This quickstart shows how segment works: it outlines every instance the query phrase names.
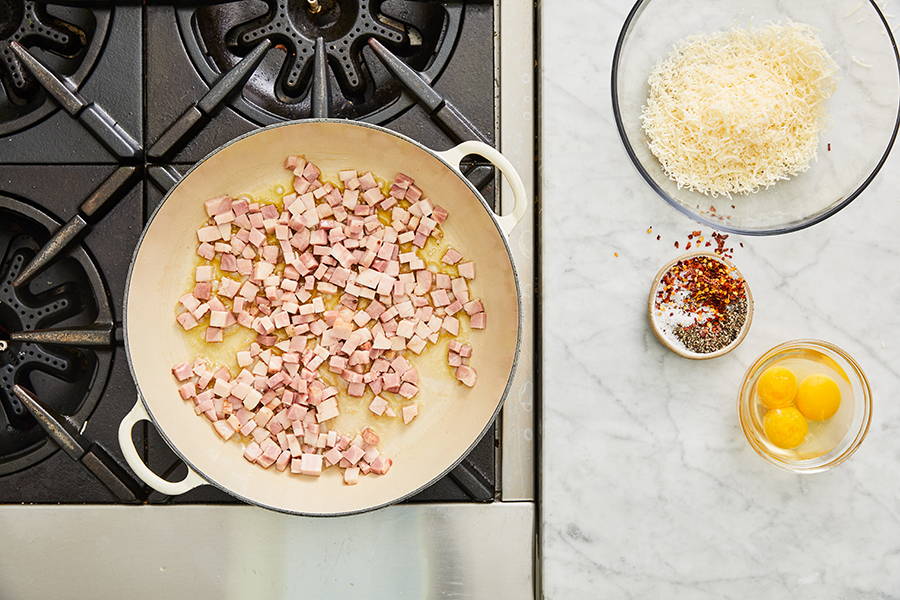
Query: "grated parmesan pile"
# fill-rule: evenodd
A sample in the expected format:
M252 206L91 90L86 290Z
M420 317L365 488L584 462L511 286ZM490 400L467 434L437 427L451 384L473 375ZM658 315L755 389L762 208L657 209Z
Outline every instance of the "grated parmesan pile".
M680 187L715 197L750 194L805 171L816 156L819 134L825 121L825 103L835 90L837 66L810 26L791 23L773 25L751 30L740 29L690 37L678 43L668 57L656 66L649 79L649 95L641 117L650 148L667 174Z

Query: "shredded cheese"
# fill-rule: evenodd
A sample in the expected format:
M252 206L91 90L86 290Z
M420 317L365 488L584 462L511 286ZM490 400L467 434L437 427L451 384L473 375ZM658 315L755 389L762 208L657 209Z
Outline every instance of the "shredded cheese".
M772 24L752 31L740 29L690 37L678 43L668 57L656 66L649 78L649 95L641 117L650 148L667 174L680 187L715 197L750 194L805 171L816 157L819 135L825 120L825 103L835 90L837 66L811 28L805 24Z

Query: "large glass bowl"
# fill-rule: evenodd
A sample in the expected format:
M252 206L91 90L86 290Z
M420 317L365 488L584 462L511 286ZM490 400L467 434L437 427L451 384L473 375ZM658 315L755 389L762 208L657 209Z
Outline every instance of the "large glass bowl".
M887 159L900 123L900 62L895 42L884 16L873 0L638 0L626 19L616 47L612 71L612 99L617 126L628 153L642 176L661 197L684 214L715 229L749 235L772 235L798 230L822 221L847 205L867 187ZM827 122L821 134L817 160L802 174L751 195L714 198L680 188L666 174L650 150L639 119L648 94L647 79L655 65L669 54L674 44L685 37L737 27L748 28L790 21L811 25L839 67L837 89L829 101Z

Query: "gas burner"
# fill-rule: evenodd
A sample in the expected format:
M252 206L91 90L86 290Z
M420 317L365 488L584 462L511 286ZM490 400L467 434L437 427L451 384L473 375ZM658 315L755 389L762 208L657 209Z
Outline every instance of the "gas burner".
M376 38L407 64L432 81L439 77L451 55L459 33L463 7L461 3L415 2L392 0L253 0L179 9L179 26L193 63L209 85L235 64L263 39L271 40L274 46L233 104L238 111L259 124L310 117L313 113L312 94L317 38L326 55L329 88L328 116L384 123L413 105L415 101L403 92L403 88L366 46L366 39Z
M57 73L67 76L76 86L80 84L92 67L102 47L108 23L108 11L41 3L31 0L0 0L0 134L12 133L41 119L54 110L55 105L10 48L9 42L16 41L30 49Z
M359 89L362 79L359 62L360 46L364 39L371 36L383 42L398 45L409 41L405 29L391 23L384 24L378 20L370 8L369 0L312 0L306 3L278 0L266 15L249 23L239 26L227 34L228 38L236 39L237 48L242 52L247 52L262 39L270 39L284 45L288 53L279 82L284 92L292 96L298 96L302 91L300 87L315 50L316 38L322 38L333 68L337 65L336 74L344 85L353 90Z
M45 213L23 202L0 194L0 339L4 340L0 354L0 474L10 473L33 465L58 449L14 395L11 388L17 383L25 385L61 414L68 415L83 423L91 413L105 387L111 364L111 352L7 341L10 333L62 325L72 327L91 325L100 322L113 323L108 295L96 267L84 249L78 247L52 264L27 286L14 287L11 282L59 224Z

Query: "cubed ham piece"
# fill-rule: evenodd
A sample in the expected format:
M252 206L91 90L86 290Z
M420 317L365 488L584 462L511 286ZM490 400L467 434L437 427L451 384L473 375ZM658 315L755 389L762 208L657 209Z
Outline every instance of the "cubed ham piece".
M381 397L376 395L373 399L369 405L369 410L373 413L379 416L383 415L385 411L388 407L388 403L385 399Z
M193 312L200 306L201 302L192 294L186 294L179 299L179 301L188 311Z
M320 174L320 170L313 163L309 162L306 165L302 173L302 177L307 181L311 182L317 180Z
M477 380L477 374L474 368L464 365L456 367L455 377L461 382L468 387L474 387Z
M194 375L192 363L183 362L176 365L172 368L172 372L178 381L184 381L190 378Z
M442 320L441 324L441 328L446 331L451 335L456 336L459 332L459 322L457 318L448 315Z
M339 411L336 398L332 397L319 403L316 407L316 420L320 423L338 416L340 414Z
M355 485L358 483L360 472L359 468L355 467L349 467L344 470L343 480L346 485Z
M412 404L403 407L401 412L404 424L408 424L416 417L418 413L418 409L416 404Z
M197 250L197 254L203 258L207 260L212 260L215 256L216 253L215 248L213 245L207 242L203 242L198 246Z
M448 248L441 260L446 264L453 265L458 263L462 259L463 255L457 250L453 248Z
M342 452L337 448L333 447L326 451L323 456L328 466L336 465L342 460L343 456Z
M183 400L188 400L188 399L196 396L196 382L190 381L185 383L178 388L179 394Z
M232 200L227 196L220 196L205 201L204 206L208 216L213 217L231 210L232 204Z
M464 304L464 308L467 314L471 316L481 312L484 312L484 308L480 300L473 300Z
M447 210L442 207L434 204L431 217L439 224L441 224L445 222L449 214Z
M290 463L291 459L291 454L288 450L283 450L278 457L275 463L276 469L279 471L284 471Z
M447 306L451 304L450 297L448 293L445 289L437 289L430 294L434 306L439 307Z
M360 436L363 442L368 445L373 446L377 445L380 441L379 437L373 429L366 427L360 432Z
M213 426L219 436L224 440L229 440L235 433L235 429L226 421L224 420L214 421Z
M221 232L217 226L209 226L198 229L197 233L198 241L207 243L216 241L222 239Z
M475 314L470 317L470 324L473 329L485 329L486 325L486 312L480 312Z
M253 441L244 447L243 455L245 459L252 463L257 461L262 454L262 449L257 442Z
M405 398L410 399L414 397L418 392L417 386L408 382L404 382L400 387L398 393Z
M222 328L226 326L227 319L230 313L226 311L211 311L210 316L210 326Z
M209 265L202 265L195 268L195 281L200 282L207 282L213 280L213 267Z
M343 451L343 455L344 459L348 461L352 465L356 465L359 461L364 456L365 452L360 446L350 445L347 449Z
M466 262L464 263L460 263L457 265L457 269L460 276L465 278L471 280L475 278L475 262Z
M378 456L373 462L370 466L373 473L380 475L385 475L390 469L392 465L392 461L390 458L386 458L382 456Z
M323 455L317 454L303 453L300 458L299 472L304 475L311 476L317 476L321 475L323 466Z

